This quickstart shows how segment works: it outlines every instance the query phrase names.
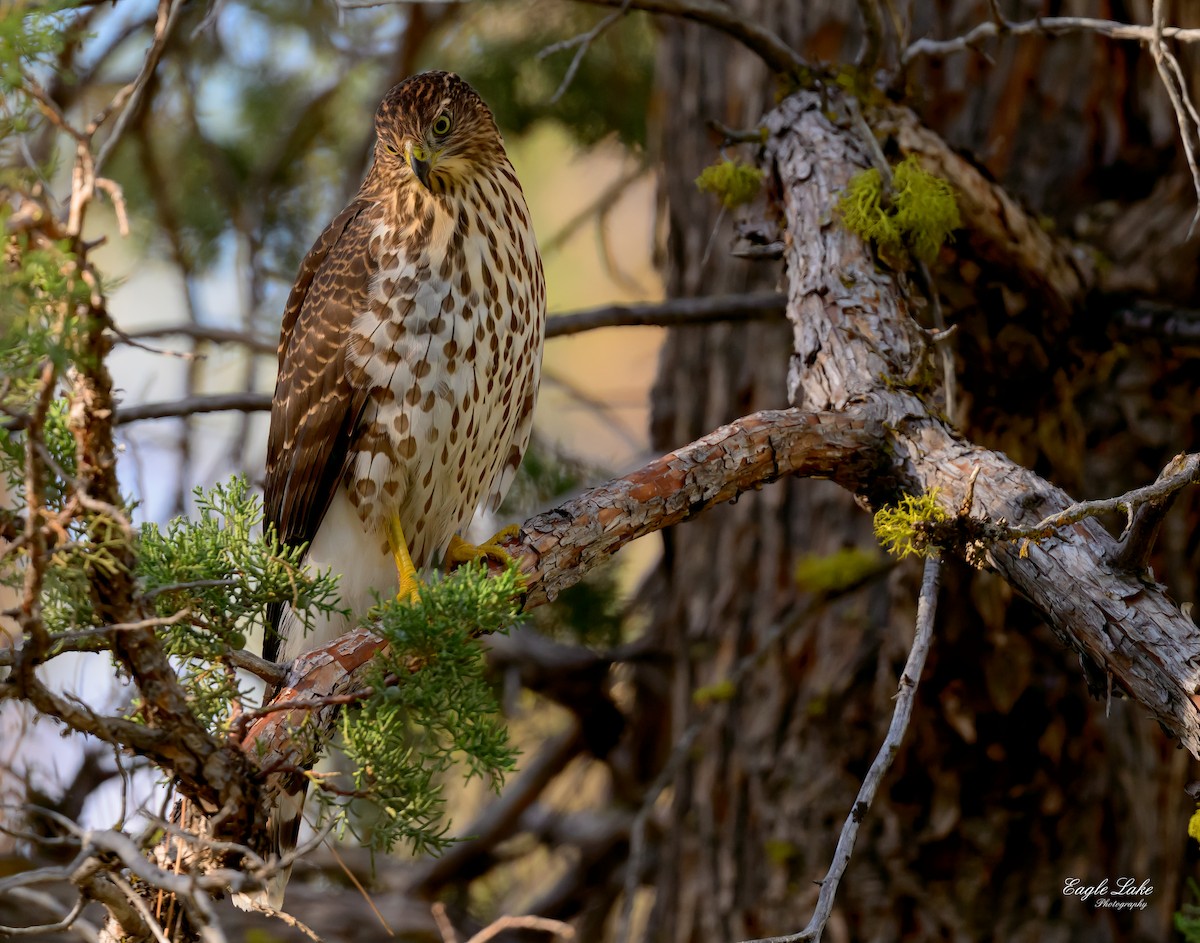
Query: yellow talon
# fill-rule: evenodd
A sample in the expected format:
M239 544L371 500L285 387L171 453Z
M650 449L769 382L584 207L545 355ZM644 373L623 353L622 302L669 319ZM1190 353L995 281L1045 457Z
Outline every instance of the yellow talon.
M397 601L414 601L418 593L419 579L408 549L406 540L398 517L393 517L388 520L387 533L389 543L395 562L399 578L399 590L397 594Z
M483 559L501 566L507 566L512 558L501 546L502 541L520 534L520 525L514 524L502 529L487 541L479 545L473 545L456 535L452 537L445 556L445 569L449 571L467 562Z

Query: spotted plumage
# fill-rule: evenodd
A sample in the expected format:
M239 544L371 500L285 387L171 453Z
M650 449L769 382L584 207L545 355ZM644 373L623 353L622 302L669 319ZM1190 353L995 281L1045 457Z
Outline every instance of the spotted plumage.
M374 162L357 195L320 236L302 264L284 313L267 454L265 501L267 521L289 545L307 545L306 563L341 574L340 593L351 616L325 618L307 636L287 608L275 613L263 654L288 660L349 630L379 596L395 595L402 580L398 533L416 569L439 564L452 537L466 527L479 504L495 508L507 490L529 442L539 379L545 316L544 280L529 211L490 111L475 91L453 73L431 72L410 78L388 91L376 113Z
M410 78L389 91L376 113L375 161L355 198L324 232L305 259L285 310L267 460L266 512L284 542L309 544L308 562L342 574L342 602L354 612L349 620L333 618L304 638L290 613L280 613L277 644L267 644L267 655L290 658L345 631L373 602L372 592L394 593L399 583L386 529L389 516L398 517L416 568L439 564L451 537L467 525L478 505L498 506L528 445L539 378L545 314L544 279L528 208L489 109L469 85L453 74L433 72ZM423 183L412 151L433 157ZM444 120L449 126L440 136L433 126Z

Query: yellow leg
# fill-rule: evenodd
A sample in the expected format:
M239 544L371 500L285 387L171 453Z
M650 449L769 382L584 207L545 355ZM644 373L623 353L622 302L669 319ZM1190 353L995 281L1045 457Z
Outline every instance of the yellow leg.
M517 535L520 531L519 525L514 524L503 528L487 541L479 545L470 544L456 535L452 537L445 558L445 569L450 570L466 562L483 559L505 566L511 561L511 557L500 545L504 539Z
M399 590L396 598L401 601L413 601L417 595L419 584L417 572L410 555L402 528L398 517L393 517L388 520L387 531L388 540L394 558L399 578Z

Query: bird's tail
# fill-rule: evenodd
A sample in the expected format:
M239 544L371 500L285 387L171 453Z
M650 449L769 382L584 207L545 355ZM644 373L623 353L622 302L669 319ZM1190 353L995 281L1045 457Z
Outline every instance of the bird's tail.
M269 814L267 827L268 831L264 857L269 863L278 862L296 849L308 782L305 776L297 774L289 774L277 778L278 791L273 798L273 806ZM264 888L257 892L232 894L232 903L243 911L282 910L285 892L292 866L288 863L266 879Z

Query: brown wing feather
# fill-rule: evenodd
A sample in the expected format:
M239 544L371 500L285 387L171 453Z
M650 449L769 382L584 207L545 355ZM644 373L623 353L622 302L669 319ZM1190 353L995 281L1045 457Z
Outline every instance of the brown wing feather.
M312 541L343 473L351 435L363 407L363 393L352 388L345 375L345 344L354 316L364 309L376 263L369 250L372 228L366 202L354 201L332 222L305 257L285 308L280 339L278 376L272 407L264 489L265 520L290 547ZM264 656L273 660L279 649L279 637L270 630L264 643ZM281 607L275 606L270 613L271 629L278 626Z

